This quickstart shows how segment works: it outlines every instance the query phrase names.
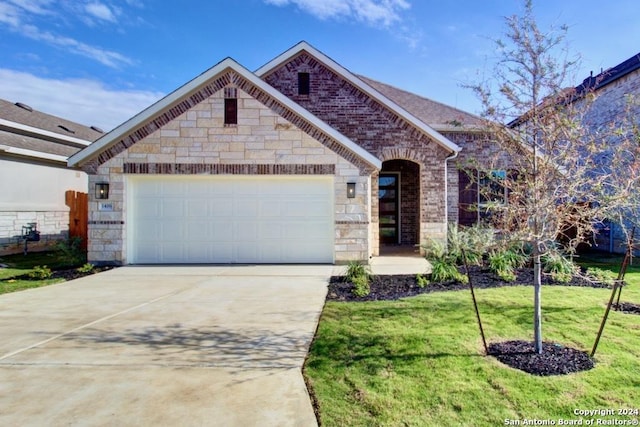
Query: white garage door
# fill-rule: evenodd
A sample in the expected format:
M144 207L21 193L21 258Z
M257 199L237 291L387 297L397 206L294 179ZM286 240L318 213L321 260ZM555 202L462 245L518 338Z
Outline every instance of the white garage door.
M127 232L130 263L332 263L334 241L333 210L333 178L304 176L248 176L130 176L127 181L129 210Z

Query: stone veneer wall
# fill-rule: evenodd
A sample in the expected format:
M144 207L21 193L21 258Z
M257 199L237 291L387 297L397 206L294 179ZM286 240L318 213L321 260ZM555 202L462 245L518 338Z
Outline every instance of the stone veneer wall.
M89 260L98 263L127 264L126 242L127 218L126 204L127 190L126 179L127 173L185 174L245 173L268 174L272 173L299 174L333 173L335 188L335 259L337 263L353 260L367 260L370 253L370 236L372 232L370 213L370 177L291 123L242 90L238 90L238 125L224 125L224 92L219 90L190 109L97 167L96 174L90 176L90 189L97 182L110 182L110 197L106 202L113 204L113 211L107 212L98 210L98 201L91 198L89 204ZM357 198L346 199L346 182L356 182Z
M424 242L428 238L446 239L444 186L445 178L444 160L450 153L404 119L343 78L326 67L306 52L302 52L291 60L264 76L264 80L345 135L362 147L384 161L397 159L413 161L420 166L420 241ZM298 72L308 72L310 76L310 95L298 95ZM372 210L375 223L373 229L377 227L377 206ZM374 242L373 254L378 254L378 238ZM377 204L377 189L372 195L372 203Z
M69 219L69 210L65 211L0 211L0 255L20 253L24 250L24 241L22 238L22 227L33 222L37 223L37 229L40 233L40 242L28 242L28 250L33 251L52 248L50 247L58 241L68 239Z

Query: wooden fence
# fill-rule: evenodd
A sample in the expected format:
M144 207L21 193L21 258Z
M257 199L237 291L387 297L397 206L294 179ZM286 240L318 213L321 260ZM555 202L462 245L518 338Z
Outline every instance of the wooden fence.
M76 192L72 190L68 190L65 194L65 204L70 207L69 218L69 238L80 237L81 239L81 247L85 250L87 249L88 227L88 193Z

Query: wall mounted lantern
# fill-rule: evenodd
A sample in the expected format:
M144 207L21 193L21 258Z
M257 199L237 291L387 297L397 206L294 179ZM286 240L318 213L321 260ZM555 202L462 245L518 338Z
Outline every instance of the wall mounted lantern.
M354 198L356 195L356 183L347 183L347 198Z
M108 199L109 193L109 185L110 184L102 182L104 183L96 183L95 188L95 195L96 199Z

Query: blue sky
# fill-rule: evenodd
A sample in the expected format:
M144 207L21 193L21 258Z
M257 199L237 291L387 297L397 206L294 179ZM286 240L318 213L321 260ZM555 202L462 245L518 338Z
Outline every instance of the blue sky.
M351 71L474 113L479 112L479 104L472 93L460 85L476 81L491 69L496 58L493 40L505 33L504 16L521 13L523 5L521 0L214 0L204 1L182 0L0 0L0 98L27 103L36 109L86 124L109 130L227 57L232 57L252 72L303 39ZM541 28L564 24L569 26L568 40L571 52L581 56L581 65L572 84L577 84L591 72L607 69L640 52L640 3L635 0L536 0L534 9Z

